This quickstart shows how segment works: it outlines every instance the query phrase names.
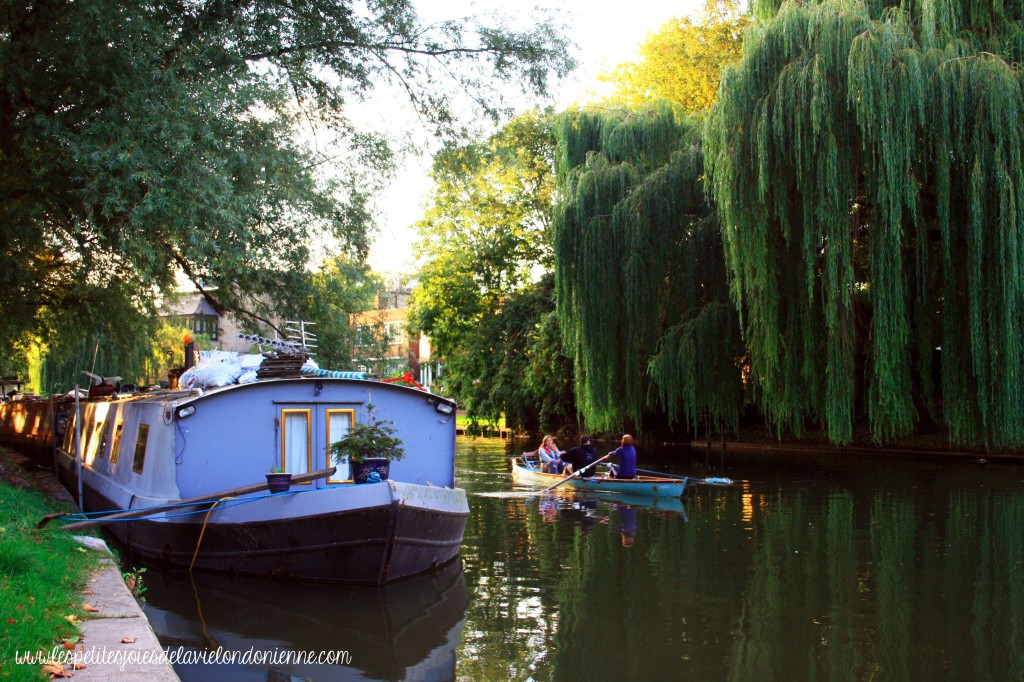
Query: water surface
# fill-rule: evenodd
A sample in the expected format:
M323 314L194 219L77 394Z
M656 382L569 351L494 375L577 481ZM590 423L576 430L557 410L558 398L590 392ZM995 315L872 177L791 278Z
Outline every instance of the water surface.
M690 679L701 680L1024 679L1024 467L974 462L844 458L832 455L729 455L709 469L703 455L641 452L641 465L699 477L730 477L730 486L695 485L679 500L648 501L565 492L547 496L513 494L507 453L503 441L459 439L457 482L469 492L471 511L460 561L435 574L381 588L281 584L159 572L150 567L146 610L165 647L203 650L345 650L351 659L336 665L178 665L183 680L399 679L532 680Z

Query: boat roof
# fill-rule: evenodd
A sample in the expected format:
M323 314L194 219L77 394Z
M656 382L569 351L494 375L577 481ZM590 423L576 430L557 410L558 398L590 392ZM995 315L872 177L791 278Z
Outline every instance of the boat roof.
M302 376L296 377L262 379L255 382L244 384L232 384L218 388L202 389L202 393L197 393L195 389L173 392L182 395L185 399L180 401L179 406L199 401L210 396L230 391L236 391L259 385L301 382L319 382L327 384L365 384L377 388L384 388L391 390L404 391L419 395L425 395L447 404L454 409L458 406L456 401L418 388L395 383L389 383L371 379L347 378L338 378L315 376ZM172 392L166 391L164 395Z

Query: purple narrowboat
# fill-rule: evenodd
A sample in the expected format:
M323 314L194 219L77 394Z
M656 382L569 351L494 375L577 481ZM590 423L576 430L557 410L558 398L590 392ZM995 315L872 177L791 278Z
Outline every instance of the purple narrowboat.
M140 516L109 521L104 526L133 554L156 563L209 571L313 581L382 584L430 570L454 559L459 551L469 510L465 491L454 486L455 404L448 399L418 389L362 379L305 377L263 380L208 390L165 391L82 403L80 443L83 501L86 512L117 512L146 509ZM391 463L389 479L362 484L354 483L344 462L333 474L328 448L355 424L368 419L370 404L375 417L392 423L405 451L405 458ZM79 488L73 417L57 447L57 474L74 495ZM266 473L280 469L308 482L293 483L287 492L244 491L266 482Z

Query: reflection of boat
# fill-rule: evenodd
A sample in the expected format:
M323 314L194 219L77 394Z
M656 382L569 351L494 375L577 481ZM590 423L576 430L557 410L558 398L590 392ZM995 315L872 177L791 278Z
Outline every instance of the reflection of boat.
M594 491L652 497L660 496L669 497L680 497L684 491L687 479L665 478L646 476L638 476L632 479L618 479L597 476L590 478L574 477L564 483L564 487L568 487L578 490ZM565 478L558 474L547 474L531 466L525 466L518 461L512 461L512 476L514 484L548 487L558 483Z
M587 493L588 497L611 503L617 506L621 505L681 515L686 519L686 514L681 497L654 497L642 495L635 495L595 492Z
M461 563L456 560L433 572L380 587L267 582L259 579L193 574L194 582L183 572L147 573L146 614L163 647L183 662L198 652L241 652L235 664L216 666L216 679L288 680L293 679L339 680L350 679L404 680L409 679L455 679L456 652L466 615L468 599ZM339 664L314 664L280 660L272 665L244 664L241 654L248 652L325 652L337 657ZM183 681L210 679L211 665L178 663L174 668Z
M82 487L86 512L149 508L145 517L106 526L129 551L154 562L229 573L263 575L291 579L379 584L431 569L457 556L469 510L464 490L454 488L454 403L424 391L366 380L318 377L266 380L203 391L170 391L84 403L81 421ZM404 460L392 462L390 481L357 485L348 480L347 468L328 479L327 445L338 440L353 424L367 419L371 396L378 415L392 423L406 451ZM78 491L74 428L69 428L57 456L58 474L70 491ZM268 494L265 475L277 466L308 479L285 494ZM201 504L181 505L204 497L210 500Z

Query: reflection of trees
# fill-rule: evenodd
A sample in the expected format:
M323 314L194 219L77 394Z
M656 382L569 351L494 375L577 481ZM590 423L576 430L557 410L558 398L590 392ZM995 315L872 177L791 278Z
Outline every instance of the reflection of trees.
M463 679L524 678L564 680L585 679L909 679L1021 679L1024 674L1024 548L1024 496L1015 492L996 494L987 485L966 491L962 482L937 476L922 487L926 494L912 492L921 481L902 480L894 473L880 489L877 479L796 490L792 485L706 489L687 494L689 520L641 509L636 547L621 547L616 508L603 504L597 512L610 518L585 533L564 509L556 523L546 523L535 501L507 500L475 508L467 533L480 543L464 552L473 597L458 672Z
M821 501L820 514L811 495L789 500L780 493L755 511L755 531L749 544L750 578L743 583L743 601L735 621L727 678L738 680L777 676L786 671L810 679L927 679L950 676L955 679L1019 679L1023 660L1019 645L1024 634L1024 583L1021 579L1021 524L1024 520L1024 501L1019 496L999 502L987 493L953 492L944 507L912 502L907 495L880 491L858 504L848 491L833 491ZM719 613L722 621L733 621L729 614ZM965 626L972 634L964 641Z

